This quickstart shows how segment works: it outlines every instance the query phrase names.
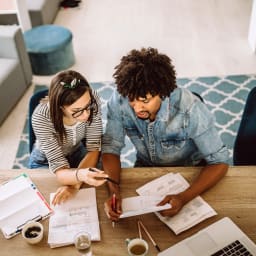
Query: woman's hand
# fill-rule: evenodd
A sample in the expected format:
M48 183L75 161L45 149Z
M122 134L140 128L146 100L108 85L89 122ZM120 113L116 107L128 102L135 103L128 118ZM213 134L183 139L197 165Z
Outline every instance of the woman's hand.
M65 185L67 186L62 186L58 188L56 192L52 201L52 204L55 205L60 204L66 201L74 196L78 192L79 188L80 187L74 186L69 186Z
M99 186L103 184L108 180L105 179L109 176L103 172L105 171L100 170L96 168L86 168L84 169L78 169L76 175L77 175L77 179L82 182L86 183L93 186Z

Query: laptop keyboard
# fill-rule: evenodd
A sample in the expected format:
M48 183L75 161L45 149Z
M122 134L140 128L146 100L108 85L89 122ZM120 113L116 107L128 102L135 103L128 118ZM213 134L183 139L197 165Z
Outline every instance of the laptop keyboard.
M236 255L245 256L253 256L237 239L236 241L230 244L213 254L210 256L232 256Z

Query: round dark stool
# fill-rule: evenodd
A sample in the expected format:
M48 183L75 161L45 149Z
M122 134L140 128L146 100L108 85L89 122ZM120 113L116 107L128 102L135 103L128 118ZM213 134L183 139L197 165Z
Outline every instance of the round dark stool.
M27 50L31 63L33 74L40 75L51 75L68 68L74 64L74 55L72 43L72 33L66 28L59 26L50 24L52 25L44 25L32 28L24 33L24 38Z

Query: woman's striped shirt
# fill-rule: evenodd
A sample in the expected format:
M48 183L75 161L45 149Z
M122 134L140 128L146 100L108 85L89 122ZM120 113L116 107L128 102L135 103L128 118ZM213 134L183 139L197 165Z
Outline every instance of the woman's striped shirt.
M58 169L62 167L69 167L68 161L66 157L74 152L79 146L82 141L87 151L101 151L102 124L101 109L100 101L99 97L95 91L93 91L93 95L97 102L98 106L98 112L96 116L94 116L90 126L88 122L78 122L71 126L64 125L66 133L63 144L60 144L57 139L57 133L51 120L50 116L49 103L40 103L35 110L32 116L32 124L34 132L36 136L36 146L46 157L48 161L50 170L54 172Z

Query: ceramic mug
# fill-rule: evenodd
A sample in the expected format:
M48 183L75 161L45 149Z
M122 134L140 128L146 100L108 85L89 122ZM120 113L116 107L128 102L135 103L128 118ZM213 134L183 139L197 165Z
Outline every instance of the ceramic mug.
M40 242L42 240L43 236L43 225L40 223L35 221L31 221L27 223L26 223L23 228L22 231L22 236L26 241L27 242L31 244L35 244Z
M131 256L144 256L148 254L149 248L148 243L144 240L140 238L135 238L133 239L126 239L126 241L128 253Z

